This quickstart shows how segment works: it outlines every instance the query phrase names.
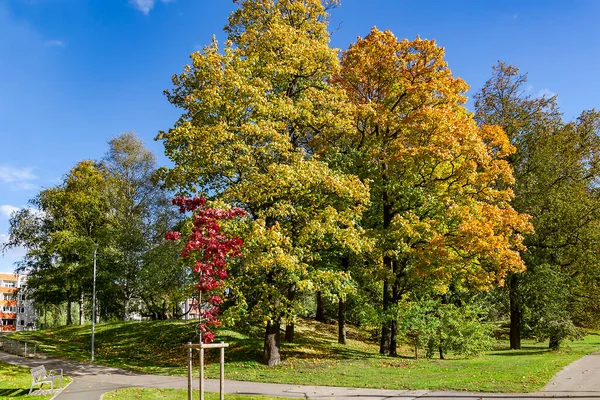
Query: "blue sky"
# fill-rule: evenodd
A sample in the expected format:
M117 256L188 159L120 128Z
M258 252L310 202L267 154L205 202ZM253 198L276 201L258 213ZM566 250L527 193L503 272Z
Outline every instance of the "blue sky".
M158 131L170 128L180 113L166 101L162 91L170 87L170 75L181 72L191 53L209 43L213 34L221 41L224 37L222 29L235 5L228 0L0 0L0 240L6 239L9 212L24 206L43 188L58 184L62 176L79 160L101 158L107 148L107 140L123 132L135 131L158 156L160 164L166 164L161 144L152 141ZM501 59L529 73L529 90L532 95L556 94L567 119L575 118L583 109L600 108L600 52L600 2L593 0L567 1L490 1L342 0L341 6L331 11L332 46L344 49L359 36L365 36L372 26L391 30L399 37L436 39L439 45L444 46L450 68L471 86L470 97L490 77L492 65ZM22 250L17 249L0 257L0 272L12 271L14 262L22 256Z

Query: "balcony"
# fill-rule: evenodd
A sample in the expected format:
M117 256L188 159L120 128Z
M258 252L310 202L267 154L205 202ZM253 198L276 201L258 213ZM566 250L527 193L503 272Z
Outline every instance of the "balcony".
M9 332L16 331L16 326L14 325L0 325L0 332Z

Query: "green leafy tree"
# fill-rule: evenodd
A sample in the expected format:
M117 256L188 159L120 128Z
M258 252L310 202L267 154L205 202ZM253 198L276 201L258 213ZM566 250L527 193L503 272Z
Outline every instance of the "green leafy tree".
M78 163L65 177L62 184L42 191L31 203L35 208L22 210L11 217L10 238L8 246L22 246L28 251L19 269L29 273L28 290L35 301L44 304L55 304L67 302L67 324L72 324L72 303L79 300L80 322L83 323L83 309L84 295L91 291L93 253L96 246L105 246L107 239L107 224L108 204L104 195L106 182L94 162L87 160Z
M525 237L526 252L521 253L528 270L524 273L511 275L508 280L508 290L510 317L510 344L513 349L519 349L522 333L534 334L540 338L550 338L550 346L557 349L561 339L570 335L574 328L568 310L574 309L575 296L583 276L597 275L597 263L593 255L598 247L597 227L599 222L597 189L600 147L598 113L585 111L576 122L564 123L556 102L556 96L537 98L528 95L526 89L527 76L513 66L501 62L494 68L492 77L475 97L476 118L480 124L495 124L502 127L517 150L509 159L516 179L513 205L516 210L531 215L535 231Z
M165 244L164 233L172 229L178 220L177 214L173 211L168 194L154 181L153 176L156 170L156 158L133 133L126 133L109 140L109 149L101 163L101 170L106 180L106 198L110 205L109 216L111 231L111 248L108 257L113 266L113 279L120 289L122 317L125 321L129 318L132 299L143 299L147 307L154 309L151 315L165 318L165 313L156 313L156 306L150 306L158 303L162 305L169 296L158 290L152 291L148 286L148 280L155 281L151 275L158 273L161 277L171 272L179 281L184 274L182 266L178 263L174 246ZM169 279L164 279L157 289L162 287L169 282L174 291L182 286ZM158 272L153 256L159 257L162 271ZM154 271L149 274L148 269Z

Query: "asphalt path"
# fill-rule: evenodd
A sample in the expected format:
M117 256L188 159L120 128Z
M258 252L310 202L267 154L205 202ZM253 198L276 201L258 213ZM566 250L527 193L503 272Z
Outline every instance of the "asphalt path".
M600 399L600 352L581 358L563 369L555 377L542 391L536 393L520 394L477 393L419 390L393 390L276 384L227 380L225 382L226 393L248 394L319 400L367 399L372 400L414 400L418 399L437 400L465 400L518 399L527 400L552 398L557 399ZM170 388L183 389L187 388L187 378L181 377L139 374L121 369L60 359L26 359L0 351L0 362L29 367L45 365L47 369L63 369L65 374L73 378L73 382L55 397L56 400L98 400L106 392L132 387L153 388ZM219 380L205 380L205 390L211 392L219 392ZM198 389L198 378L193 380L194 388Z

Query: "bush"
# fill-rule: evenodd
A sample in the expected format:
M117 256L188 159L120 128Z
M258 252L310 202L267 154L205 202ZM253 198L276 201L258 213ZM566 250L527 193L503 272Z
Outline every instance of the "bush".
M472 357L479 355L492 348L495 342L493 335L493 326L482 322L480 317L481 311L478 307L471 305L458 306L451 304L443 304L438 300L427 299L403 304L401 317L399 321L399 329L415 349L415 356L418 357L418 347L426 347L426 358L432 358L436 352L440 353L440 358L444 358L444 354L450 351L457 355Z

